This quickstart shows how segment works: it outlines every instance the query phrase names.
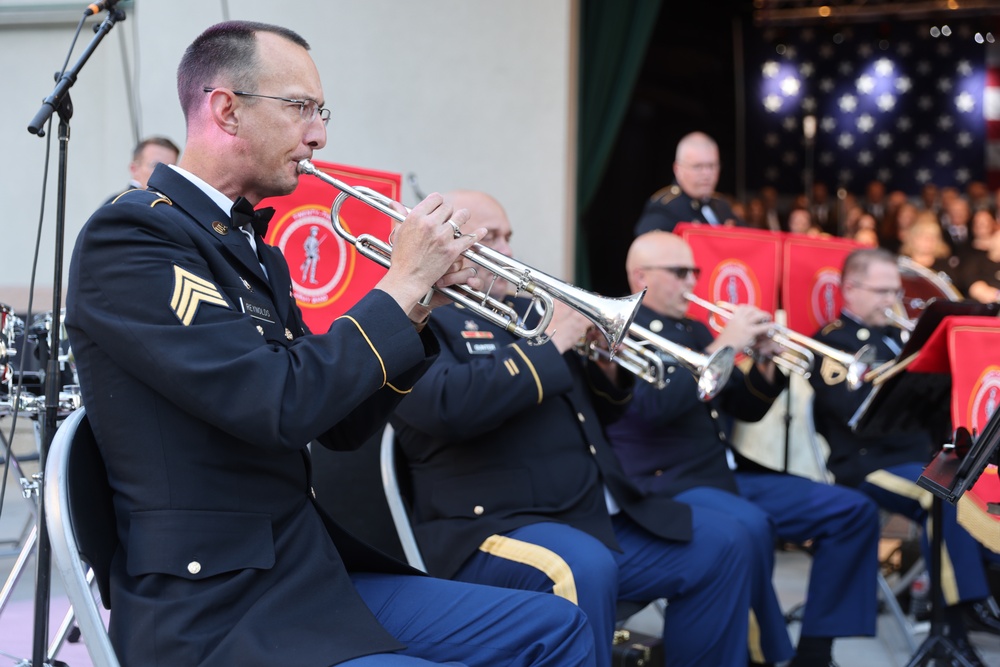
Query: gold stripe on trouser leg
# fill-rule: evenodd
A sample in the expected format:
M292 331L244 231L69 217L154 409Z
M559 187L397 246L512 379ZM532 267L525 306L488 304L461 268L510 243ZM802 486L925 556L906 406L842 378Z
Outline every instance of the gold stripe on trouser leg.
M480 545L479 550L491 555L527 565L544 573L553 583L553 593L578 605L577 591L573 574L567 563L556 553L542 546L498 535L492 535Z
M765 663L765 658L761 644L761 632L759 624L753 610L750 609L748 619L748 648L752 662L757 663Z
M876 470L866 476L866 481L874 485L898 495L918 501L922 508L929 512L933 501L932 493L907 479L882 470ZM942 539L941 568L941 583L942 593L946 604L951 605L957 604L960 600L953 564L946 545ZM928 541L931 542L936 529L930 516L927 521Z

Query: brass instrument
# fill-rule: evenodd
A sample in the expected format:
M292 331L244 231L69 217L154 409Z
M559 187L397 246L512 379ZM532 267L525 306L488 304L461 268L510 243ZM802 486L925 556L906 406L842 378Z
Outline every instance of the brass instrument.
M846 384L851 391L856 390L862 386L867 372L875 360L875 349L866 344L854 355L832 347L778 324L773 324L766 335L774 342L790 351L792 354L776 356L774 360L777 365L787 367L807 377L810 372L814 355L820 355L840 364L847 370ZM684 296L690 301L706 309L727 319L731 318L733 304L714 304L687 292ZM804 359L809 359L809 370L805 369ZM800 365L798 359L804 360Z
M900 313L900 309L903 313L907 312L900 306L885 309L884 314L889 323L901 329L901 340L905 344L916 326L917 318L911 319ZM897 372L902 370L909 362L897 369L900 361L894 359L884 363L866 372L863 381L878 384L886 379ZM933 296L927 303L934 301Z
M498 279L507 280L516 291L531 294L532 300L529 310L537 305L541 312L540 322L530 330L522 325L524 318L508 305L489 296L489 288L484 293L462 285L434 289L507 331L535 342L542 342L547 339L544 333L553 316L553 300L559 300L590 319L608 341L610 354L614 355L619 348L639 307L644 292L621 298L605 297L571 285L477 243L463 253L463 257L492 273L494 282ZM340 208L348 197L353 197L401 223L406 217L392 207L394 201L371 189L362 187L355 188L321 171L306 159L298 163L298 173L312 175L340 190L331 208L331 222L336 233L355 246L359 253L387 268L391 265L391 242L383 241L370 234L353 235L340 224ZM462 234L456 227L456 238Z
M723 347L708 355L697 352L663 337L633 322L616 356L612 359L619 365L659 389L666 387L667 381L662 355L674 359L694 376L697 381L699 399L704 402L710 400L724 387L734 368L735 351L730 347ZM584 340L577 347L578 352L593 359L607 358L608 352L591 341Z
M886 318L891 324L899 328L904 332L910 333L915 329L917 319L911 319L897 312L895 308L887 308L884 312Z
M810 377L814 363L814 355L808 348L793 341L786 336L773 329L767 333L771 339L783 348L782 353L772 358L775 364L787 371L796 373L806 378ZM728 320L735 305L726 303L715 304L696 296L692 293L686 293L685 298L707 310ZM755 357L751 350L746 351L748 356Z

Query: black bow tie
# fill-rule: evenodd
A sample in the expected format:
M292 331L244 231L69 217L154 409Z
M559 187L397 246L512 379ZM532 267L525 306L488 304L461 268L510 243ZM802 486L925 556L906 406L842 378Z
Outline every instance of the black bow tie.
M234 203L231 210L232 225L235 227L243 227L249 223L255 232L263 238L266 234L269 222L274 213L274 208L270 207L255 210L249 202L245 198L241 196Z

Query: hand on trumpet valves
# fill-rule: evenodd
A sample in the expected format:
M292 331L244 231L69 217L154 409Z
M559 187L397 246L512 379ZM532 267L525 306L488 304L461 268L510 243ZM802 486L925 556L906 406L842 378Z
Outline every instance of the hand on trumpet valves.
M724 327L708 350L713 351L723 346L729 346L736 350L758 349L762 344L768 343L768 333L773 325L770 314L752 305L746 304L741 304L734 307L730 316Z
M481 291L484 284L475 267L461 255L486 234L485 228L468 229L464 227L470 216L466 209L453 210L440 194L433 193L408 212L404 221L394 227L391 266L377 287L388 293L416 322L426 318L426 309L449 303L449 299L436 293L429 302L421 303L432 286L441 287L464 284ZM456 229L464 232L456 237Z
M599 333L594 329L591 321L579 312L560 301L555 301L552 319L546 333L559 352L563 353L577 346L581 339L594 335L600 337Z

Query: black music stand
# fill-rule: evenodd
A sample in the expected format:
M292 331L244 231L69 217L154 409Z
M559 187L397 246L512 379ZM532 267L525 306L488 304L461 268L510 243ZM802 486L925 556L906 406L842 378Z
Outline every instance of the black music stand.
M1000 304L937 301L931 303L924 312L907 342L895 360L892 370L883 375L850 422L852 429L860 435L884 434L912 429L915 423L930 431L933 437L949 442L926 468L917 483L932 492L931 521L934 528L930 549L930 571L931 626L927 637L908 662L907 667L938 664L938 660L959 667L974 667L961 654L946 632L942 604L941 571L943 503L945 499L956 502L958 497L954 492L957 480L967 480L972 476L967 473L960 478L957 473L963 469L971 470L974 464L965 462L958 454L971 450L970 436L963 428L951 436L950 398L952 382L950 373L909 373L906 368L918 355L939 325L947 316L996 316L1000 309ZM978 478L986 464L985 460L974 475ZM973 479L963 486L963 490L973 483Z

